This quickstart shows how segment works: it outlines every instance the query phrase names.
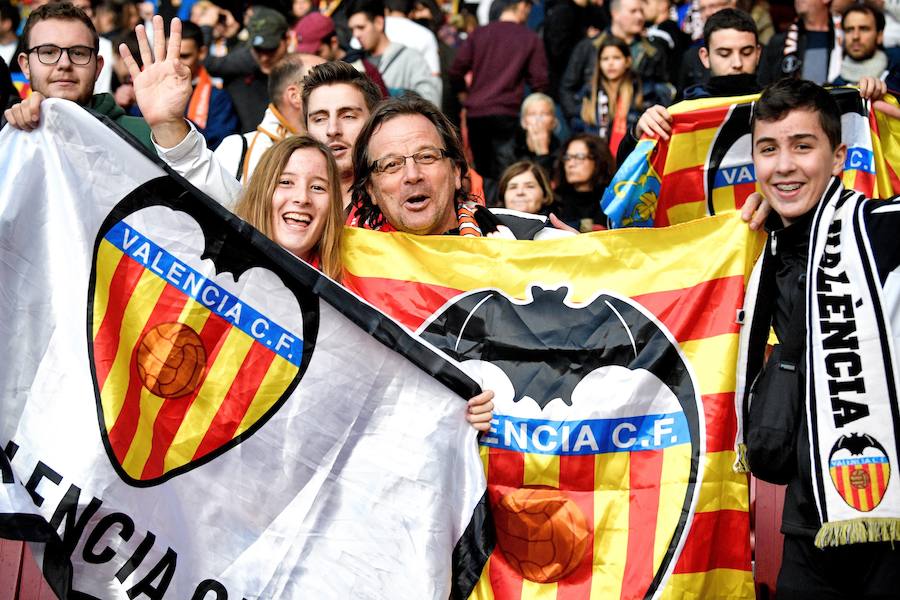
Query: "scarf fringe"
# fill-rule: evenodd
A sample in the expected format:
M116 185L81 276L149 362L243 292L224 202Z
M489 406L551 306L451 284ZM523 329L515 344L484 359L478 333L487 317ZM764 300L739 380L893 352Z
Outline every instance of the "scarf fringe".
M745 443L739 443L737 446L736 459L732 469L736 473L749 473L750 469L747 457L747 447Z
M850 544L872 542L900 542L900 518L876 518L872 517L841 521L824 523L815 537L815 545L819 548L834 547Z

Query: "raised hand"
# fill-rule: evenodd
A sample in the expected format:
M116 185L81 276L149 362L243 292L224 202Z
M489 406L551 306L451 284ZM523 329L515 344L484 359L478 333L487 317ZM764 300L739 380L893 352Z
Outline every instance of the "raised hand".
M672 117L665 107L658 105L654 105L647 109L640 118L635 128L635 133L639 138L643 133L651 136L655 135L664 140L669 140L672 130Z
M169 40L166 44L162 17L157 15L152 18L155 34L152 55L144 25L138 25L135 29L143 65L141 71L125 44L120 45L119 52L131 75L138 106L146 121L151 128L156 142L163 147L172 147L178 144L190 130L184 117L192 93L191 74L190 69L180 61L181 23L176 17L171 23Z

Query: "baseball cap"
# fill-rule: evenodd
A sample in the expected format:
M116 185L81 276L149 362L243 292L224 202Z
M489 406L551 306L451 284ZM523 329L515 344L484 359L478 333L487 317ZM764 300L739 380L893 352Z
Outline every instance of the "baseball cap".
M305 16L296 24L295 29L298 43L296 49L297 52L314 54L316 52L326 36L335 32L335 27L331 18L319 12L312 12Z
M284 37L288 27L286 19L279 11L263 6L255 6L250 20L247 27L251 46L261 50L275 50Z

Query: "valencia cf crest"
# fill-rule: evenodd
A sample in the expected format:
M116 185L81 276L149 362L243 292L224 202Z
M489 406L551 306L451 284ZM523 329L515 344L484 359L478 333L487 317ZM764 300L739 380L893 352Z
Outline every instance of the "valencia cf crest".
M887 488L890 476L890 464L886 451L880 443L868 434L853 434L840 436L829 456L829 469L832 481L843 500L851 507L862 512L872 511L879 505Z
M672 570L687 531L700 483L702 414L698 386L675 339L653 315L631 299L603 293L584 303L571 303L568 288L546 289L533 285L526 300L513 299L496 290L480 290L456 297L423 326L420 336L449 355L481 373L484 387L495 391L495 419L481 443L487 447L489 494L498 541L491 564L536 583L576 584L592 578L591 589L617 590L614 597L651 597Z
M241 234L228 222L210 218L214 209L203 205L171 181L157 180L140 187L119 203L105 221L96 240L88 303L87 330L101 433L109 457L122 479L135 486L155 485L209 461L252 436L284 402L298 384L308 364L318 328L317 304L313 297L281 275L279 250L237 254L228 250Z

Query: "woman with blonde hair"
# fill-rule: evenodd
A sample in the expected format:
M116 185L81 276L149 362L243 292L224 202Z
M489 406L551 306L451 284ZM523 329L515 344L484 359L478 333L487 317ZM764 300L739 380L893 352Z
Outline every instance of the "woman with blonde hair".
M341 252L341 236L344 222L339 173L334 158L326 146L306 135L288 137L275 144L265 152L235 207L234 212L280 246L337 281L341 280L342 273Z

